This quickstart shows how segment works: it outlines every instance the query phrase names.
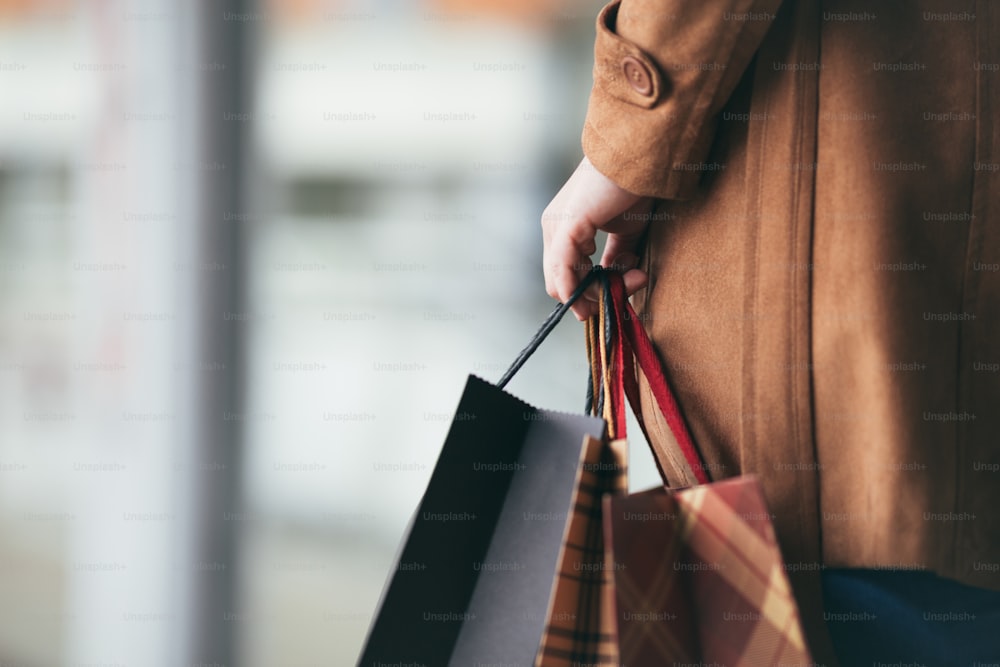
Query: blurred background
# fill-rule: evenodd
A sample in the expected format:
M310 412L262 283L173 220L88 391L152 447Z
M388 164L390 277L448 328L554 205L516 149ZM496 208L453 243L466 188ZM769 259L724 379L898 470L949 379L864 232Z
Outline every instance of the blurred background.
M541 278L540 212L581 157L579 137L591 80L593 23L602 2L570 0L0 0L0 666L353 665L404 527L428 480L468 373L496 381L552 307ZM570 317L512 383L511 392L545 408L580 411L586 376L581 328ZM641 462L632 486L656 482L647 453Z

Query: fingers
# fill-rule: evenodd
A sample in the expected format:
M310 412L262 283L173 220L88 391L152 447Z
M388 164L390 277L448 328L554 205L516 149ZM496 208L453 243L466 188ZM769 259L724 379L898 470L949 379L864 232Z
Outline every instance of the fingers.
M592 268L593 264L589 257L581 254L554 247L550 256L546 256L546 290L551 297L562 303L567 302L582 280ZM571 309L575 316L581 321L586 319L595 312L599 294L596 287L592 284L577 302L572 305Z
M586 251L589 247L581 248L575 244L570 233L559 233L554 235L551 241L547 243L543 251L544 272L546 289L547 293L553 298L563 302L568 299L579 283L580 279L588 273L592 266L590 255L594 250Z
M599 303L599 289L598 285L592 285L575 304L571 306L571 310L579 321L583 321L598 313ZM626 294L629 298L640 290L646 287L648 283L648 277L646 273L637 269L624 271L623 278Z
M600 228L610 232L608 244L614 256L609 257L607 249L604 254L604 260L631 253L623 258L631 269L639 262L634 252L644 231L648 215L632 215L632 213L648 211L651 205L649 199L625 191L597 170L585 158L546 208L542 215L543 241L543 269L547 294L561 302L566 302L592 266L591 256L596 252L596 234ZM584 320L597 311L598 290L593 285L572 308L576 318ZM644 278L644 274L639 272L630 280L637 286Z
M571 306L571 310L579 321L584 321L593 315L597 313L599 304L599 286L592 283L585 291L581 298ZM584 276L580 276L581 281Z
M638 291L646 287L649 281L646 273L638 269L635 269L625 272L623 278L625 285L626 294L630 297Z
M596 228L590 221L586 207L582 205L578 185L574 183L575 173L545 210L542 215L543 241L543 268L547 293L553 298L561 302L567 301L581 280L592 268L591 256L596 250ZM573 308L578 317L585 316L586 307Z

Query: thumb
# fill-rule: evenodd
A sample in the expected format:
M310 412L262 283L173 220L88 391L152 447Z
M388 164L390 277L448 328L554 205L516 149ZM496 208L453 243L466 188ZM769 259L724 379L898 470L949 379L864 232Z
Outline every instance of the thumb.
M609 260L602 260L602 264L607 268L622 272L626 293L629 297L648 284L648 275L643 271L637 268L640 261L639 256L630 250L621 251L615 256L614 252L615 248L611 248L613 254L608 254L606 246L605 257L613 257ZM608 246L612 245L610 237Z
M640 237L625 236L617 234L609 234L600 263L607 268L624 272L637 267L639 263L638 248Z

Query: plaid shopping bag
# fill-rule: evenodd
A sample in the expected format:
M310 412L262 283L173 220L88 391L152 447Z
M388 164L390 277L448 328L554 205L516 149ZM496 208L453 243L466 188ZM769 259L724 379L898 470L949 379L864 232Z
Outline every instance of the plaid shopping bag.
M624 665L712 664L753 667L813 664L804 639L799 613L783 563L760 484L753 475L708 484L703 461L688 432L650 342L626 298L620 276L611 276L609 293L616 320L613 354L622 375L614 377L634 407L638 406L635 361L639 365L687 463L700 485L678 490L659 488L635 494L605 495L604 503L605 570L610 574L605 611L612 617L610 646L617 650L614 659Z
M553 580L546 630L541 641L536 661L537 667L570 667L612 664L616 653L611 616L607 607L613 600L606 594L611 584L610 573L605 570L602 497L608 493L618 494L627 491L627 447L625 439L616 439L615 410L624 408L612 394L614 388L608 368L612 360L608 354L608 340L612 333L609 312L602 288L600 316L587 322L587 348L591 371L589 380L586 411L603 416L608 428L607 441L589 441L573 500L573 513L567 525L560 552L558 569ZM590 281L600 277L603 289L609 287L599 268L590 274Z
M660 488L630 495L604 496L604 516L608 563L613 579L616 643L620 662L627 665L699 663L733 666L808 665L812 663L804 638L797 609L758 480L750 475L673 492Z
M610 601L602 591L611 584L610 573L605 570L602 510L602 497L609 493L619 494L627 491L627 453L624 439L610 442L592 439L587 444L584 460L572 502L572 514L566 526L547 614L547 624L535 664L550 667L609 664L615 655L610 617L605 607Z
M798 610L785 569L759 481L753 476L744 476L690 488L676 493L686 551L683 562L689 569L692 605L697 621L702 661L738 666L779 665L810 665L812 661L805 644Z
M629 665L695 663L700 652L694 618L688 611L692 605L687 571L676 567L685 557L676 499L662 487L630 495L605 495L603 518L608 539L605 552L607 569L611 573L607 607L611 620L610 631L615 638L618 651L615 657L622 663Z

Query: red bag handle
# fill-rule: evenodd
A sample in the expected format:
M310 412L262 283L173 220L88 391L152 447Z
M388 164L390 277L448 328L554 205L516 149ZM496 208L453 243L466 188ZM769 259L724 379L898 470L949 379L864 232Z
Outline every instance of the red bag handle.
M600 360L592 359L592 371L587 411L591 411L595 404L593 393L603 385L604 375L611 371L609 394L601 400L610 401L610 430L614 437L625 437L625 420L624 400L627 399L648 441L648 432L641 415L635 365L636 360L647 380L658 406L675 438L695 479L700 483L708 483L707 467L693 442L664 374L658 357L634 310L627 299L622 276L619 272L609 271L598 265L594 267L582 280L566 303L558 304L529 343L522 351L497 383L498 387L503 388L542 342L574 303L595 280L600 279L603 297L601 329L604 333L604 349L596 351L592 348L592 354L601 356ZM653 454L665 483L667 482L659 458ZM588 322L588 327L597 326L592 322Z
M612 392L620 402L623 393L627 398L648 441L649 437L641 412L638 398L639 394L634 362L637 361L652 391L654 398L698 484L708 484L707 466L695 445L662 369L661 363L653 346L634 309L627 299L623 277L619 272L606 271L615 323L615 339L612 350L613 383L618 391ZM621 423L615 427L619 437L624 437L625 431L623 409L614 413L622 415ZM666 479L658 458L654 453L661 475Z

